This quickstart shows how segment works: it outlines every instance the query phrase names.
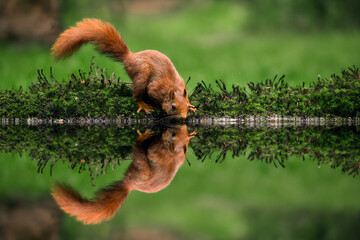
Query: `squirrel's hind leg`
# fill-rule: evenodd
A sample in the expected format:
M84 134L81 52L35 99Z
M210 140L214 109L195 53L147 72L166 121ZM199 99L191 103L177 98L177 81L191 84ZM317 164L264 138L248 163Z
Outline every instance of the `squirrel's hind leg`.
M136 103L139 107L137 111L139 113L143 108L147 114L151 111L155 110L154 109L143 101L143 98L146 94L148 84L151 74L150 70L146 65L142 65L143 68L141 72L139 69L132 69L133 72L129 73L129 76L135 76L132 78L133 82L133 96L135 99Z

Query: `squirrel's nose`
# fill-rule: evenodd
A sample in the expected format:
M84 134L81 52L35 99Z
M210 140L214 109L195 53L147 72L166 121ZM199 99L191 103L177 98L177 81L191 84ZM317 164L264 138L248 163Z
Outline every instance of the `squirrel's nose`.
M182 113L178 115L177 118L183 120L185 120L187 116L187 113Z

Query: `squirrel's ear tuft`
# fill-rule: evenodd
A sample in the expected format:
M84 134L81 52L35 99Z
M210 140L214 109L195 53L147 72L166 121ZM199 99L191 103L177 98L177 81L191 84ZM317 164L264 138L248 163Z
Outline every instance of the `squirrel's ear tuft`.
M169 95L169 99L174 99L175 98L174 91L172 90L170 90Z

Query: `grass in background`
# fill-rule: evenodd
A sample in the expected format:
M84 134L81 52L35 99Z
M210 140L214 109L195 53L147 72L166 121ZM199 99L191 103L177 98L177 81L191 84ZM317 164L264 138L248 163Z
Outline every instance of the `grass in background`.
M233 3L225 2L211 4L201 7L189 7L176 12L152 16L127 15L125 20L107 19L120 31L131 51L140 51L146 49L156 49L168 55L184 79L193 77L189 84L189 89L193 89L198 81L204 80L207 84L213 82L217 79L223 79L226 83L244 86L251 81L258 82L272 77L276 74L285 74L288 82L293 85L315 81L317 76L328 77L331 73L339 72L346 67L360 64L360 57L358 53L360 38L360 33L355 31L340 32L294 33L276 33L265 32L250 33L245 30L247 12L242 6ZM96 52L93 46L86 46L69 58L62 61L56 62L50 54L50 47L33 43L21 45L2 42L0 46L0 89L17 88L21 85L25 88L32 82L36 80L36 70L41 68L48 72L52 65L54 74L59 79L67 79L68 75L81 69L88 69L90 57L96 56L95 63L114 72L124 80L130 81L124 72L122 64L110 60ZM71 23L72 26L80 17Z
M277 224L282 219L273 210L294 213L294 209L300 212L315 212L319 210L325 215L317 221L327 223L327 216L340 211L346 215L348 211L359 212L359 182L357 178L352 178L326 167L318 168L316 163L297 159L287 165L286 169L277 169L260 162L251 162L242 157L234 159L228 158L221 166L207 160L202 164L196 161L190 152L189 157L191 168L184 164L168 189L156 194L132 193L114 219L109 222L96 226L84 226L67 216L63 219L61 233L64 239L115 238L118 231L146 228L167 229L185 236L193 236L197 239L226 238L247 238L260 239L267 232L267 238L271 238L280 228L284 230L291 229ZM360 64L359 46L360 33L356 31L334 31L306 33L248 33L245 28L247 13L241 5L217 2L201 8L197 6L185 8L178 12L165 14L160 16L145 16L127 15L123 23L114 18L105 19L112 22L121 33L132 51L138 51L146 49L156 49L165 53L171 58L181 75L186 79L191 76L189 88L193 89L198 81L203 80L207 83L213 83L220 78L228 84L234 83L244 86L250 81L257 82L270 78L277 74L285 74L288 82L293 85L316 80L318 74L325 78L348 66ZM112 61L94 51L92 46L83 47L78 53L63 61L56 62L49 54L50 47L33 43L21 44L1 42L0 47L0 89L17 88L21 85L26 88L37 78L37 69L44 69L47 76L52 65L54 74L59 80L66 79L69 74L88 69L90 56L96 56L95 63L114 72L124 80L128 80L121 64ZM53 178L42 175L33 178L37 168L28 156L1 154L1 198L5 199L15 196L23 196L26 200L28 195L48 196L48 190L55 178L61 182L65 179L77 189L83 189L90 195L91 190L85 190L89 184L89 176L76 174L66 166L56 167ZM72 25L83 17L98 17L107 16L107 10L101 7L95 15L78 14L74 9L65 20L65 27ZM297 219L316 224L310 213L308 218L300 218L295 214L285 223L290 223ZM104 184L121 177L123 172L112 172ZM263 220L251 222L256 219L251 211L265 213ZM272 223L262 229L260 223ZM330 229L330 224L316 229ZM289 235L284 235L283 239L290 239ZM314 232L314 239L320 238Z

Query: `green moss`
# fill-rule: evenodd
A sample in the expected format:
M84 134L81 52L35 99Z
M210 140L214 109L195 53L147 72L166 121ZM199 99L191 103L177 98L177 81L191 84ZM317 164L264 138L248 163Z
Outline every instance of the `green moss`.
M113 169L124 160L131 159L133 141L137 135L135 127L122 127L121 128L115 126L104 128L97 126L82 127L66 125L55 125L50 128L46 126L42 125L26 127L22 125L16 125L8 126L0 125L0 132L1 139L0 144L0 152L28 152L29 156L37 162L38 168L38 173L43 172L46 167L50 168L50 172L57 162L62 161L68 164L71 169L77 168L79 172L86 171L90 171L90 176L93 180L97 175L102 174L110 167Z
M62 118L75 118L79 117L96 118L106 117L111 118L118 118L123 116L140 118L145 116L142 114L136 114L137 107L132 97L132 90L129 84L123 82L113 74L108 76L105 69L100 69L91 61L90 72L86 73L80 70L78 75L71 74L68 81L58 82L50 71L50 78L46 77L41 69L38 72L38 81L32 84L26 92L21 88L18 90L6 90L0 92L0 116L11 118L23 118L32 117L57 119Z
M233 85L229 90L223 81L216 81L216 90L209 84L202 82L198 83L189 98L192 104L196 106L199 110L189 118L214 117L236 117L252 115L273 116L271 115L313 117L356 117L360 110L360 92L359 69L354 66L342 72L341 76L333 75L328 79L320 78L306 89L304 85L295 87L290 86L284 81L284 76L257 83L250 82L247 89ZM131 85L122 81L113 74L109 76L105 69L100 69L91 61L90 71L86 73L80 70L77 75L71 74L68 81L58 82L50 71L50 78L46 77L42 70L38 70L38 81L30 86L29 90L6 90L0 92L0 118L24 118L33 117L49 119L72 118L134 118L139 119L147 117L154 118L161 116L158 110L147 116L143 113L136 114L137 107L132 96Z
M360 110L360 76L359 69L355 66L343 71L340 76L333 74L330 79L324 79L320 78L305 89L305 85L294 87L289 86L284 80L284 75L278 79L276 75L273 80L269 79L258 83L248 82L248 89L238 87L233 85L231 90L227 90L223 81L215 81L219 90L215 90L209 85L204 84L204 82L198 84L190 98L191 102L200 109L196 115L211 117L217 116L236 117L240 115L259 115L268 116L272 115L289 116L314 117L356 117Z
M189 125L190 129L195 127L197 134L189 143L198 161L203 161L209 157L219 164L225 160L227 154L231 154L233 158L245 155L249 161L261 161L279 167L287 166L287 161L294 155L300 158L309 157L320 165L330 164L334 168L339 168L350 175L355 176L359 174L360 166L360 140L359 129L353 126L344 126L340 127L332 126L313 127L295 126L277 128L267 127L251 127L247 126L235 127L226 127L206 125L194 126ZM83 126L75 125L56 125L50 127L46 125L27 126L21 125L0 125L0 151L7 153L27 152L32 159L37 162L38 172L49 171L59 162L64 162L70 169L76 169L80 172L89 171L92 179L100 174L104 174L109 168L113 169L123 161L132 159L132 147L137 136L136 129L145 129L143 125L118 125L112 124L105 127L94 125ZM156 125L154 126L145 126L155 132L161 131L162 126Z
M360 139L359 130L354 127L345 126L339 127L330 126L298 127L294 126L278 128L264 127L252 127L242 126L241 128L213 126L197 126L197 136L191 140L191 146L195 155L199 160L204 161L208 156L212 156L216 163L220 163L225 160L227 154L232 154L232 158L246 155L248 160L252 161L256 160L271 164L277 167L285 167L287 160L294 156L301 158L308 156L320 165L325 165L330 164L332 168L341 168L342 171L354 176L358 175L360 170Z

